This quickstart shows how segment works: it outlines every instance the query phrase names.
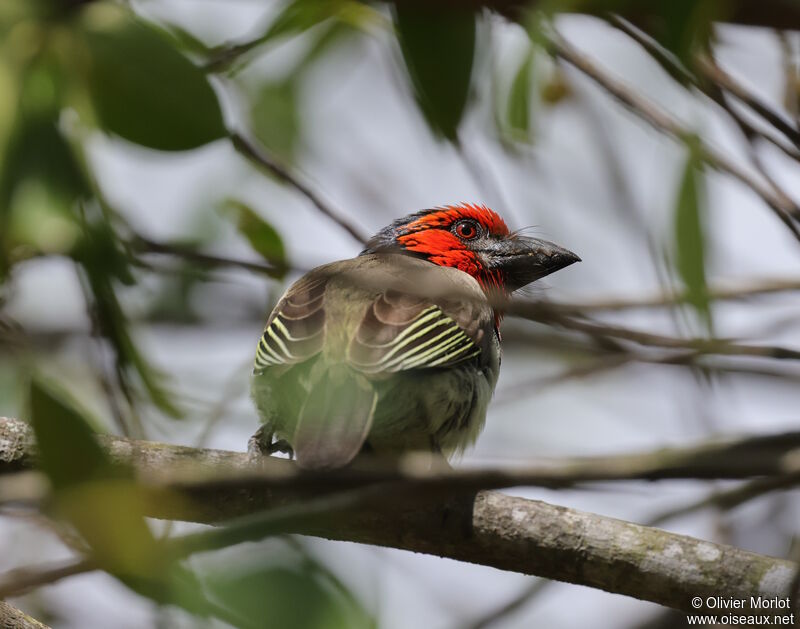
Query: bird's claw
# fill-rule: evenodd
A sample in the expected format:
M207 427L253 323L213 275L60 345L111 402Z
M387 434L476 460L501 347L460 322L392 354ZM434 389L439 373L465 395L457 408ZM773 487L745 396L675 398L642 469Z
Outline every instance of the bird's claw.
M287 454L290 459L294 457L293 447L284 439L274 439L274 432L268 427L263 425L249 438L247 450L250 459L255 462L259 461L264 457L271 456L277 453Z

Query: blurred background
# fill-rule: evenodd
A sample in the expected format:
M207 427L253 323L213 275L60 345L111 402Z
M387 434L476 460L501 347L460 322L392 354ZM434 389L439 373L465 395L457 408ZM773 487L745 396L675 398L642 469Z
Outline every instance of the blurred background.
M800 364L774 355L746 356L724 350L730 339L761 347L800 348L800 246L798 242L800 38L790 30L714 22L720 2L675 2L663 15L610 18L610 8L626 16L626 3L583 3L580 14L554 14L550 2L528 8L498 1L495 8L423 10L415 3L364 3L353 0L133 0L122 2L4 0L0 6L0 416L26 417L31 376L57 383L81 407L97 431L184 445L243 450L258 421L248 395L250 369L265 317L287 285L312 266L358 254L362 238L410 211L464 201L488 204L511 226L563 244L584 260L535 286L524 296L599 325L596 334L578 330L564 321L505 320L503 369L483 435L457 465L516 465L548 457L618 453L697 443L719 435L768 434L798 429ZM243 627L642 627L681 621L655 605L589 589L406 552L305 538L281 538L198 555L188 563L199 580L250 619ZM725 483L663 481L657 485L629 482L571 490L516 489L510 493L668 529L780 557L797 554L800 491L772 492L727 509L678 510L729 486ZM69 578L10 601L53 627L226 627L224 620L202 618L98 571ZM29 510L0 507L0 571L72 556L60 529ZM671 349L609 333L605 325L674 338L721 340ZM150 521L155 536L191 530L191 525Z

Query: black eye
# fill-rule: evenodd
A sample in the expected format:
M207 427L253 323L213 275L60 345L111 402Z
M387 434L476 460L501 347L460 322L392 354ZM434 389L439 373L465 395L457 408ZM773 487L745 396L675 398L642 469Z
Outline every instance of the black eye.
M480 228L474 221L468 220L463 220L455 224L453 230L458 237L465 240L475 239L480 234Z

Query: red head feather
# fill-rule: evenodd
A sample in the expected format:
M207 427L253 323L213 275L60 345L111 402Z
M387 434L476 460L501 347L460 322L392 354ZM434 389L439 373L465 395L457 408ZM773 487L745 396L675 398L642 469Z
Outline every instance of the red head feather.
M412 220L397 228L396 242L408 251L421 254L431 262L439 265L457 268L473 276L486 291L502 290L504 285L502 273L485 268L478 254L473 250L451 230L452 226L462 220L469 219L476 221L488 237L508 237L509 230L502 218L492 210L484 205L463 203L459 205L449 205L435 208L419 215L413 215Z

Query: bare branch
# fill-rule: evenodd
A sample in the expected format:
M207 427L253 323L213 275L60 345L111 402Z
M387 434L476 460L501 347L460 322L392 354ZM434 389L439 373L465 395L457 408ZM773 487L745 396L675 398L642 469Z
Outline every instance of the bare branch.
M254 262L212 255L200 252L191 247L172 243L159 242L140 235L135 235L131 244L136 251L143 253L175 256L196 264L213 268L222 267L229 267L240 268L255 273L265 275L273 278L280 277L285 273L286 268L259 262Z
M699 510L711 507L727 510L732 509L748 501L774 491L790 489L800 485L800 472L779 476L772 476L764 478L759 478L739 485L733 488L714 492L702 499L675 509L671 509L659 514L648 520L648 524L655 526L671 519L692 513Z
M628 341L647 346L678 350L691 350L701 354L716 354L720 355L757 357L784 360L800 360L800 350L772 345L752 345L719 338L681 338L651 333L614 325L573 317L550 311L547 302L513 301L507 307L508 314L531 320L562 327L570 330L587 334L596 339L616 339Z
M310 201L321 213L345 230L356 240L362 244L367 242L368 236L358 227L336 210L323 201L319 195L303 182L284 165L280 163L252 140L235 131L230 133L230 139L235 149L248 160L267 171L280 180L292 186Z
M690 142L695 135L662 109L630 89L624 84L601 69L588 57L580 52L556 33L547 37L551 52L565 61L593 80L630 110L658 130L681 141ZM780 195L767 184L761 181L719 152L703 143L699 147L700 156L707 165L729 175L749 188L767 204L798 240L800 240L800 227L793 217L796 209L794 203Z
M504 619L513 614L529 603L548 587L553 582L545 579L536 579L521 592L516 596L504 604L484 615L470 622L465 629L485 629Z
M63 561L54 562L41 566L34 566L15 569L7 572L0 577L0 599L21 595L38 587L49 584L68 577L92 571L98 568L91 560L80 558Z
M731 94L754 111L776 129L785 135L796 147L800 149L800 131L779 112L763 101L759 97L748 90L725 71L711 58L703 56L697 59L698 67L705 78Z
M574 314L601 311L618 311L622 310L656 308L678 305L687 301L689 295L684 291L671 294L662 294L631 298L605 298L601 300L580 302L547 302L547 306L555 312ZM780 278L753 281L737 286L719 286L711 287L708 292L709 299L713 301L730 300L741 300L756 296L785 292L800 291L800 279Z
M796 161L800 161L800 151L777 138L763 129L755 126L742 117L728 103L721 85L715 83L707 77L703 80L684 66L682 62L650 36L626 20L616 15L612 15L608 18L611 24L623 32L637 43L674 79L679 83L687 87L693 87L697 89L723 108L735 121L750 142L756 139L762 139L780 150L790 158ZM758 100L756 96L746 92L752 100ZM737 83L739 90L745 92L745 88Z

